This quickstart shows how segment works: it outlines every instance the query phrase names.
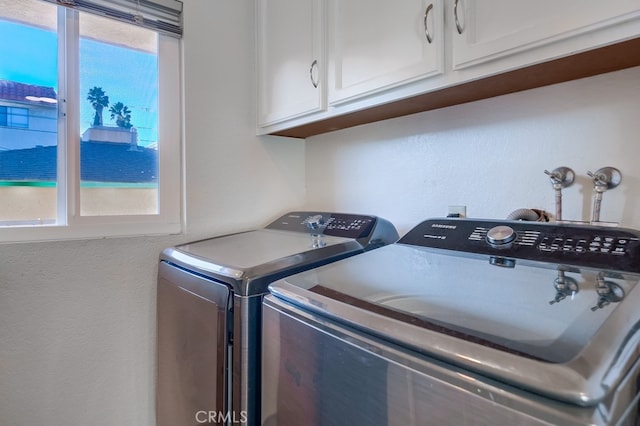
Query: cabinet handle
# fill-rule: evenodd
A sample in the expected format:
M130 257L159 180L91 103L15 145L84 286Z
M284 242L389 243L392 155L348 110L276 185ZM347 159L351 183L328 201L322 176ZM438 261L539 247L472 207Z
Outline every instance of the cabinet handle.
M458 6L459 0L455 0L454 5L454 16L456 28L458 33L461 34L463 33L464 29L460 22L458 15Z
M424 18L424 25L425 35L427 40L430 45L433 41L433 37L429 31L428 26L428 17L429 13L433 10L433 4L429 4L426 9L425 11Z
M314 88L317 88L319 83L319 81L318 80L314 78L314 68L315 70L318 66L318 61L316 60L314 60L311 65L310 68L310 79L312 84Z

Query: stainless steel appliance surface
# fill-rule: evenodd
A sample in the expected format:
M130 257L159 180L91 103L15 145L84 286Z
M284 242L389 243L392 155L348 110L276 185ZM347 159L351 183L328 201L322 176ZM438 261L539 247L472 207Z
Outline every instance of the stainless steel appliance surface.
M640 369L640 232L629 229L574 225L447 218L425 220L396 243L368 253L278 280L269 286L271 294L263 300L263 424L399 425L414 424L488 425L505 424L533 425L638 424Z
M264 228L197 241L164 250L160 257L157 288L158 366L156 405L157 424L174 426L207 423L225 423L260 424L260 372L262 300L269 283L292 274L368 251L396 241L400 237L392 224L381 218L365 215L303 211L287 213Z

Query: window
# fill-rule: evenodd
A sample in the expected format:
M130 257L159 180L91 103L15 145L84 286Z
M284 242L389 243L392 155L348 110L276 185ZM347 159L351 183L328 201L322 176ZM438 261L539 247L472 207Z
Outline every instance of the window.
M29 124L29 116L28 109L24 108L12 107L4 106L0 106L0 126L7 127L28 128Z
M54 5L47 0L0 0L0 38L5 40L0 47L0 142L0 241L71 238L178 232L180 228L180 107L179 38L166 34L176 32L176 26L162 25L138 13L138 2L130 0L107 2L96 0L77 2L83 6L77 9ZM105 6L116 8L108 14L119 16L119 20L98 16L92 8L103 12ZM133 19L128 13L127 2L135 6ZM162 5L173 4L182 5L173 0L162 0Z

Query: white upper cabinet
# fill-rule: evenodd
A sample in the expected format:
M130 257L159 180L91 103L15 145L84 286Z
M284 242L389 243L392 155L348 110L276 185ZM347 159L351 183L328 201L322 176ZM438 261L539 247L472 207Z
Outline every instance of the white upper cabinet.
M640 0L292 0L257 0L258 92L258 133L304 137L384 119L442 107L610 71L640 64L637 48L640 43ZM612 66L597 62L603 53ZM496 85L497 75L506 78ZM541 71L546 78L535 78Z
M257 0L257 39L258 83L258 116L259 126L266 126L290 119L307 115L324 110L326 106L325 81L325 61L323 39L323 2L319 0Z
M330 105L335 105L411 82L443 73L444 25L442 0L328 0L327 22L328 64L328 100Z
M611 29L615 32L619 30L621 39L625 37L624 31L632 35L634 29L622 28L636 18L636 32L640 8L640 0L538 0L534 1L514 0L451 0L452 16L452 55L453 69L459 69L522 53L519 63L515 62L513 66L518 66L597 47L600 42L597 37L591 37L596 31ZM567 42L563 48L555 51L551 46L558 42ZM611 39L616 39L617 35L609 34L601 40L604 44ZM527 53L532 51L534 55L527 57ZM589 37L578 37L589 33Z

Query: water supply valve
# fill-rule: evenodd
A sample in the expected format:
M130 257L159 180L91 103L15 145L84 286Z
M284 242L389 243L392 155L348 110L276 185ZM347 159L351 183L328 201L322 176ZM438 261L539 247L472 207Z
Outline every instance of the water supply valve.
M595 192L591 223L600 222L600 211L603 193L607 190L615 188L620 184L622 176L618 169L611 167L606 167L599 169L594 173L588 171L587 174L593 179L594 185L594 194Z
M562 189L571 186L575 179L575 173L570 167L558 167L552 171L544 170L544 173L548 175L550 179L555 192L555 197L556 221L562 221Z

